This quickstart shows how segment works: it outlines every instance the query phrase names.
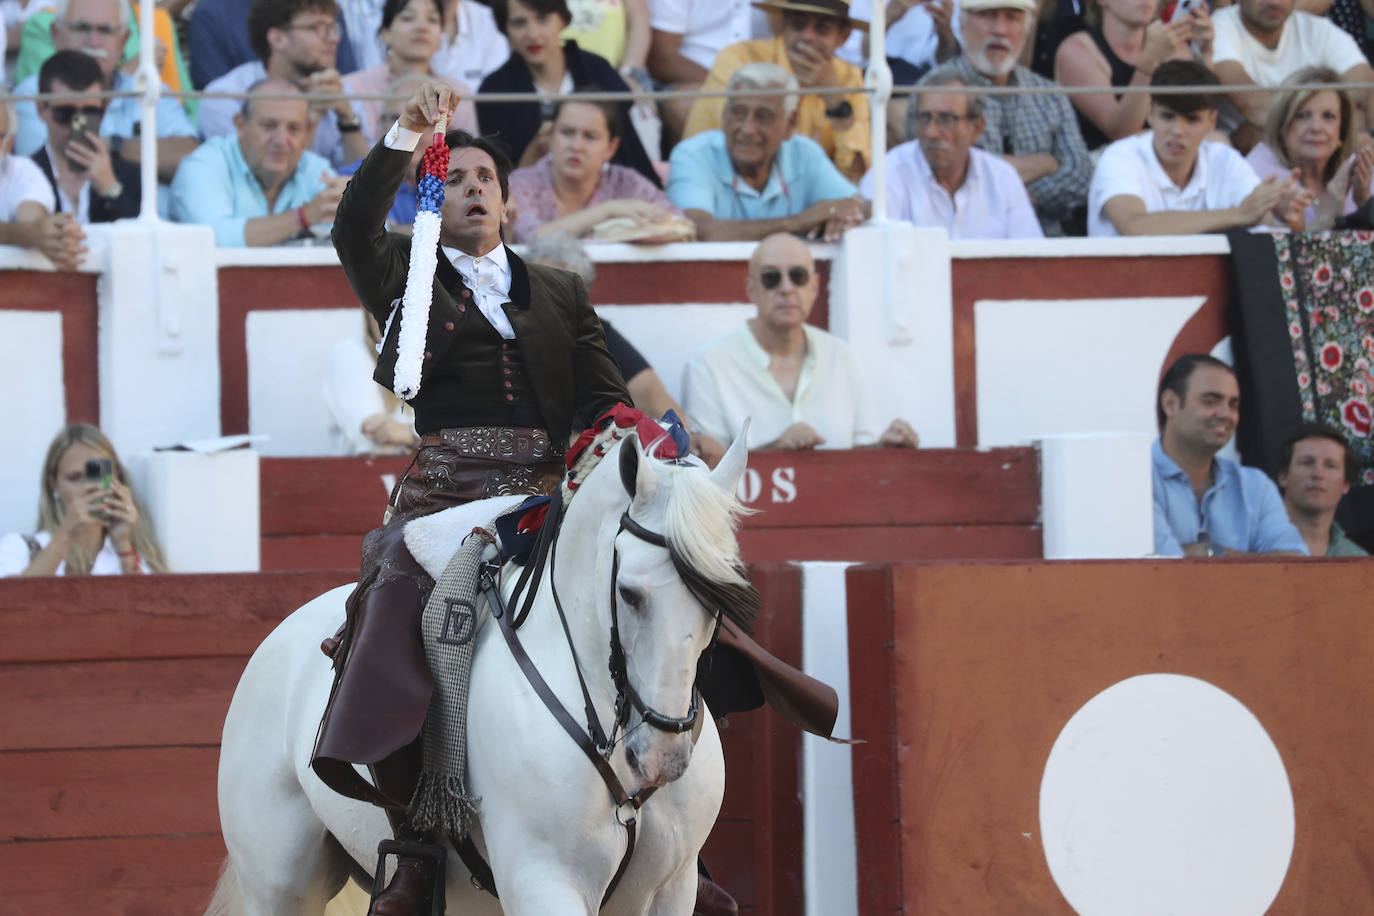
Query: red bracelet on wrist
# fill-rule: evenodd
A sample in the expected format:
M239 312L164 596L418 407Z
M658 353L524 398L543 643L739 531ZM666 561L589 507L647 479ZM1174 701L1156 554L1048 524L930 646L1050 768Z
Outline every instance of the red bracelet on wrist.
M303 205L297 208L296 213L301 230L309 230L310 224L306 215L305 206Z
M136 565L141 562L141 559L136 548L131 548L128 552L120 551L116 551L117 556L121 558L133 557Z

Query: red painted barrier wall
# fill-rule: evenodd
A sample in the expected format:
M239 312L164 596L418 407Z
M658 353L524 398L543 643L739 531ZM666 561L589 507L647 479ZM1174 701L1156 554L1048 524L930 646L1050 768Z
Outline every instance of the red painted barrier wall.
M745 517L741 537L743 556L750 562L818 560L898 561L931 558L1034 558L1042 555L1038 453L1030 447L982 451L869 449L801 453L755 452L742 484L742 497L756 513ZM379 524L389 490L384 482L406 472L406 458L263 458L261 465L261 553L263 569L356 568L360 537Z
M1253 713L1272 738L1286 767L1296 809L1296 837L1288 874L1269 913L1338 916L1373 912L1374 809L1368 792L1373 755L1374 635L1368 620L1374 565L1361 560L1261 561L1225 560L968 564L855 568L848 572L850 675L853 733L869 742L853 747L860 914L1072 914L1049 873L1039 835L1038 801L1043 768L1060 730L1083 704L1119 680L1161 671L1200 678L1227 692Z
M289 611L352 577L336 572L0 580L0 814L0 915L86 913L113 916L187 916L203 912L225 851L219 833L215 784L221 726L234 688L251 651ZM769 915L803 912L799 733L766 710L732 716L722 734L728 770L726 800L705 854L716 876L740 901L743 912ZM800 573L797 567L773 565L751 570L765 602L757 630L761 640L786 661L800 663Z

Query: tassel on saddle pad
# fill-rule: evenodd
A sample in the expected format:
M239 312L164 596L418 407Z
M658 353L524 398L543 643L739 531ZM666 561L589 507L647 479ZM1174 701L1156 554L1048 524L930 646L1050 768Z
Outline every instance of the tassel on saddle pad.
M490 612L485 598L478 591L478 574L489 543L496 543L489 529L485 540L475 528L456 552L435 585L423 613L422 630L425 651L434 686L423 730L423 768L410 804L409 823L416 829L459 838L467 836L479 801L468 793L466 785L466 720L469 684L476 636Z

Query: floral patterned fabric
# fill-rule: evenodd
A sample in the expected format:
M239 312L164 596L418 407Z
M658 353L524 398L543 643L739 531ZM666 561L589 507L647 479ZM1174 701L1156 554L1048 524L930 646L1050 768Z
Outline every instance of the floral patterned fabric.
M1343 231L1314 234L1275 235L1273 242L1279 290L1283 305L1303 420L1327 423L1344 431L1361 462L1356 486L1374 485L1374 400L1374 374L1370 373L1374 355L1374 233L1366 231Z

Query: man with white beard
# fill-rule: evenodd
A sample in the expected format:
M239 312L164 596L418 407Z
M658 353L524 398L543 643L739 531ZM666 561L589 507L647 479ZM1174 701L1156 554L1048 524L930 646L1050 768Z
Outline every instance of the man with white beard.
M1086 199L1093 168L1070 103L1063 94L984 95L984 129L977 146L1001 157L1016 169L1027 190L1046 235L1085 234ZM962 0L959 12L962 54L929 72L918 84L955 79L970 87L1056 87L1054 83L1017 64L1028 36L1033 34L1035 0ZM912 97L907 124L907 137L916 137L916 96Z

